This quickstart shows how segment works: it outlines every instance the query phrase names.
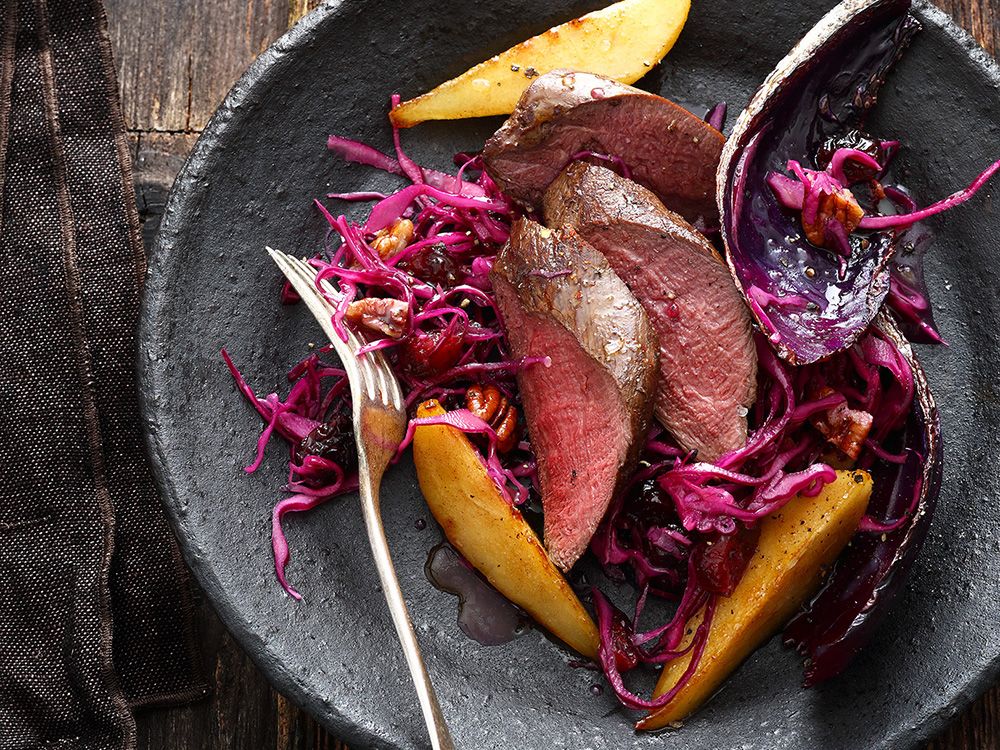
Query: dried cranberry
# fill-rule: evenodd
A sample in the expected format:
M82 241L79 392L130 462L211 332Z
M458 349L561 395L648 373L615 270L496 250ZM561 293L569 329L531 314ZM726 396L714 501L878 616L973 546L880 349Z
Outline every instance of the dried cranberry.
M823 142L818 151L816 157L817 164L820 169L826 169L836 151L841 148L855 149L865 153L877 161L884 167L886 155L881 147L881 143L877 140L857 129L853 129L832 137ZM866 181L874 177L873 171L851 160L847 160L844 165L844 172L850 183Z
M410 256L401 260L397 265L399 269L425 282L447 288L456 286L464 277L460 263L448 252L444 244L440 243L422 249Z
M339 413L328 422L319 425L300 441L295 450L295 456L298 463L307 455L317 456L336 463L347 473L357 469L358 462L354 434L350 416L344 413Z
M403 370L414 377L432 377L439 375L455 365L462 354L463 336L459 333L447 333L443 331L433 331L429 333L418 332L406 338L399 349L399 363Z
M282 305L293 305L301 301L301 297L295 289L294 289L289 281L283 279L283 283L280 295L280 300Z
M649 534L651 529L663 529L687 535L682 526L671 497L662 489L656 479L648 479L635 487L626 501L624 512L626 521L623 525L624 535L621 541L627 546L640 548L650 563L659 568L667 570L676 569L680 558L662 549L651 541Z
M680 522L672 499L661 487L656 479L650 478L639 484L628 501L627 512L640 524L644 527L654 526L681 530Z
M616 668L622 672L630 671L637 666L639 659L638 652L634 642L632 627L624 614L618 608L613 608L613 614L611 624L611 641L615 659Z
M756 549L759 536L759 528L740 530L732 534L720 535L710 539L705 539L696 544L691 553L696 577L701 586L709 592L726 596L731 595L746 569Z

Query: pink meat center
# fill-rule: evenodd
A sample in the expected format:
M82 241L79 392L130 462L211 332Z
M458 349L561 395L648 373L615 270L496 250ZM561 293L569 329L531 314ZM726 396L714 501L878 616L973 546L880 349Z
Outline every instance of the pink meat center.
M687 247L674 248L650 230L645 242L636 242L637 226L592 232L588 239L601 251L643 305L659 340L659 376L655 408L656 417L672 432L683 447L698 449L702 460L713 460L726 451L741 447L746 439L745 407L753 395L756 358L742 303L724 265L692 254ZM648 247L658 248L652 254Z
M554 321L524 311L516 304L507 306L506 323L513 351L519 356L551 357L551 366L531 365L518 376L529 433L538 461L544 513L544 535L546 545L554 561L567 570L583 553L612 498L619 469L625 461L629 443L628 421L612 375L584 351L571 333Z

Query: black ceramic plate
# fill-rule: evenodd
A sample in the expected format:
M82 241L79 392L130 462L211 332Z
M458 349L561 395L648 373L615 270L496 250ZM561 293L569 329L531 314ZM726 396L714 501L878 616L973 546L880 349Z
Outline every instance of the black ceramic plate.
M343 498L286 524L294 557L287 573L306 601L290 601L274 580L269 544L270 512L285 478L286 449L275 442L261 472L244 475L261 424L236 392L218 354L225 345L255 387L284 388L283 374L321 334L304 309L277 305L278 276L262 245L303 253L317 248L325 229L310 200L328 191L381 189L391 182L386 176L334 160L324 150L331 131L392 148L384 114L390 92L415 95L497 51L604 1L509 0L475 3L458 0L360 0L324 5L267 51L238 83L206 130L174 188L154 255L141 333L140 363L151 449L164 495L189 563L223 619L277 686L356 747L411 748L427 746L417 703L382 600L355 497ZM425 556L441 535L432 522L420 532L414 522L429 517L409 464L391 470L382 489L390 543L423 650L459 748L559 748L607 750L638 748L903 748L919 745L996 677L1000 663L1000 545L998 284L996 253L1000 222L993 200L987 195L939 220L928 271L939 323L951 346L920 351L941 408L945 443L945 483L931 535L903 593L874 641L843 676L817 689L802 691L800 661L773 641L754 655L680 732L637 736L608 692L592 694L595 673L566 666L570 657L535 631L503 647L483 647L467 639L455 625L455 599L432 588L423 575ZM875 132L904 138L907 183L925 203L965 183L998 155L999 74L993 62L939 12L920 6L926 27L891 78L879 106ZM829 7L829 0L759 3L742 0L698 0L678 45L641 83L700 112L721 98L737 113L772 66ZM403 135L409 152L428 166L447 168L453 151L477 149L499 119L421 126Z

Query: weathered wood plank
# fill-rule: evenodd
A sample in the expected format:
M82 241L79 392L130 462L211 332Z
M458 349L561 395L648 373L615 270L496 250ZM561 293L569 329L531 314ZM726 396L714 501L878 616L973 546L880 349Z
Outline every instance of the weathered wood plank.
M289 4L288 25L291 26L307 13L320 5L320 0L290 0Z
M1000 685L992 689L974 703L963 713L929 746L927 750L994 750L1000 747Z
M152 2L129 0L106 0L110 32L118 68L125 120L130 129L176 132L201 130L237 78L260 52L287 28L289 16L289 0L159 0Z
M941 8L955 19L958 24L964 28L988 51L994 54L1000 53L1000 2L996 0L933 0L934 4Z
M126 120L134 131L133 150L138 201L147 247L155 233L170 185L197 136L220 101L251 60L288 26L319 3L315 0L106 0L118 67ZM199 618L208 674L213 676L213 695L209 700L179 709L143 712L138 718L140 750L347 750L344 745L323 731L314 720L272 689L205 602L199 603ZM1000 749L1000 685L976 701L927 750L975 750ZM1000 51L1000 0L934 0L992 52Z
M197 138L197 134L170 134L155 132L133 132L130 136L132 151L137 204L141 222L144 242L147 249L151 248L174 178L182 166Z

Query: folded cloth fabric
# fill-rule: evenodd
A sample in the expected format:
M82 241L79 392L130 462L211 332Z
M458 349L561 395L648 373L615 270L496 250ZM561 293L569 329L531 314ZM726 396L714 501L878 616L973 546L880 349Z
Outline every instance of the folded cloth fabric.
M0 0L0 489L0 748L131 748L136 740L130 706L179 702L205 694L206 688L192 634L192 609L188 578L154 487L142 441L135 375L135 328L145 268L128 151L101 0Z

